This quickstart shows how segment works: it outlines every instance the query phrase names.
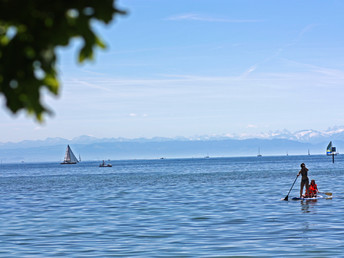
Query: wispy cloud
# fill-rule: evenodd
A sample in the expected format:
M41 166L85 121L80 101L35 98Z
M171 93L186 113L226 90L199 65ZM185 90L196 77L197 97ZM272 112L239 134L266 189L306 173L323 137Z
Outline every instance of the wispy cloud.
M148 114L143 113L145 114L143 114L131 113L130 112L129 117L148 117Z
M241 74L240 78L244 78L251 74L253 72L260 66L271 61L271 60L275 59L281 55L287 48L290 48L298 43L307 32L312 30L316 25L314 24L310 24L303 28L294 39L284 45L285 46L280 47L271 55L267 57L263 60L262 61L251 66L245 71Z
M303 37L306 33L310 31L315 27L318 25L315 24L310 24L308 25L301 30L298 34L296 38L289 43L288 44L287 43L285 47L290 47L298 43Z
M319 75L328 76L328 79L332 79L343 80L344 78L344 71L340 69L337 69L320 66L312 64L298 62L293 60L285 59L281 59L284 61L296 67L303 68L307 69L309 71Z
M195 13L188 13L186 14L181 14L173 16L168 17L167 20L176 21L194 21L211 22L230 23L251 23L262 22L262 20L248 19L233 19L216 17L203 15Z
M86 86L90 88L96 89L108 92L113 92L113 90L103 86L100 86L94 83L87 82L83 80L79 79L75 79L73 80L72 81L72 82Z
M38 126L34 128L34 131L38 131L43 129L43 127L39 126Z
M243 92L257 83L263 87L271 90L271 88L285 88L287 89L305 87L302 83L305 81L312 82L312 86L318 85L318 87L328 87L329 84L339 87L342 83L344 76L344 71L307 64L298 63L294 61L282 59L296 67L305 68L294 72L256 73L259 64L253 65L249 67L242 73L237 76L211 76L195 74L160 74L149 77L141 78L128 78L124 77L120 78L106 77L100 79L96 77L78 78L70 80L68 84L84 86L88 88L98 90L94 98L102 92L101 98L120 98L125 98L129 96L140 96L144 95L155 96L163 93L168 94L173 94L180 91L191 91L223 89L239 92Z
M257 65L252 65L254 66L249 67L249 69L248 69L243 73L242 73L240 77L243 78L245 78L246 77L257 69Z

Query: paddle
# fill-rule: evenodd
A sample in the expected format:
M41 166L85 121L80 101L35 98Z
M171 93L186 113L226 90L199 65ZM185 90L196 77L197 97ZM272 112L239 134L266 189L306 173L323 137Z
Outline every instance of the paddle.
M291 187L287 195L284 199L286 201L288 201L288 198L289 194L291 191L299 175L297 175L295 180L294 181L294 182Z
M332 196L332 193L330 192L319 192L320 194L324 194L330 196Z

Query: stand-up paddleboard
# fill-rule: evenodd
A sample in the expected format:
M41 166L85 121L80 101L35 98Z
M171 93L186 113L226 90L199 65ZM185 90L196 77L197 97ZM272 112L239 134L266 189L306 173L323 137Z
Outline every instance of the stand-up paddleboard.
M315 197L300 197L302 198L298 197L293 197L292 200L310 200L325 199L332 199L332 196L326 196L318 195Z

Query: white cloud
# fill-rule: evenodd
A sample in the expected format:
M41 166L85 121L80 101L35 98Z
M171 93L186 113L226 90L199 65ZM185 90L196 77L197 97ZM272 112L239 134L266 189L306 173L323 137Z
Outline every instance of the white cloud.
M246 71L241 75L241 77L245 77L249 75L249 74L253 72L257 69L257 65L254 65L252 66Z
M130 113L129 116L132 117L148 117L148 114L144 114Z
M76 79L72 81L72 83L76 83L76 84L78 83L85 86L95 89L102 90L108 92L113 92L113 90L106 87L101 86L97 84L89 82L87 82L81 79Z
M213 22L233 23L252 23L261 22L261 20L241 19L236 19L220 18L216 17L208 16L203 15L194 13L186 13L188 14L183 14L172 16L167 18L167 20L178 21L186 20L189 21L194 21Z

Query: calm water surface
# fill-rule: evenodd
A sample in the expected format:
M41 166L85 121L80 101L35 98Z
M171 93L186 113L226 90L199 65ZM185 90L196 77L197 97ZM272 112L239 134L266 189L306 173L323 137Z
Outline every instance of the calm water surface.
M325 156L303 156L191 159L112 161L113 168L98 168L99 162L83 162L77 165L63 165L51 163L27 164L0 164L0 257L135 257L229 257L233 256L288 257L296 256L317 257L341 257L344 252L344 198L343 186L344 156L339 155L333 165L330 158ZM283 201L296 177L301 162L310 169L310 179L315 179L320 190L333 193L333 200L322 199L315 201ZM299 178L289 196L298 196L300 183Z

